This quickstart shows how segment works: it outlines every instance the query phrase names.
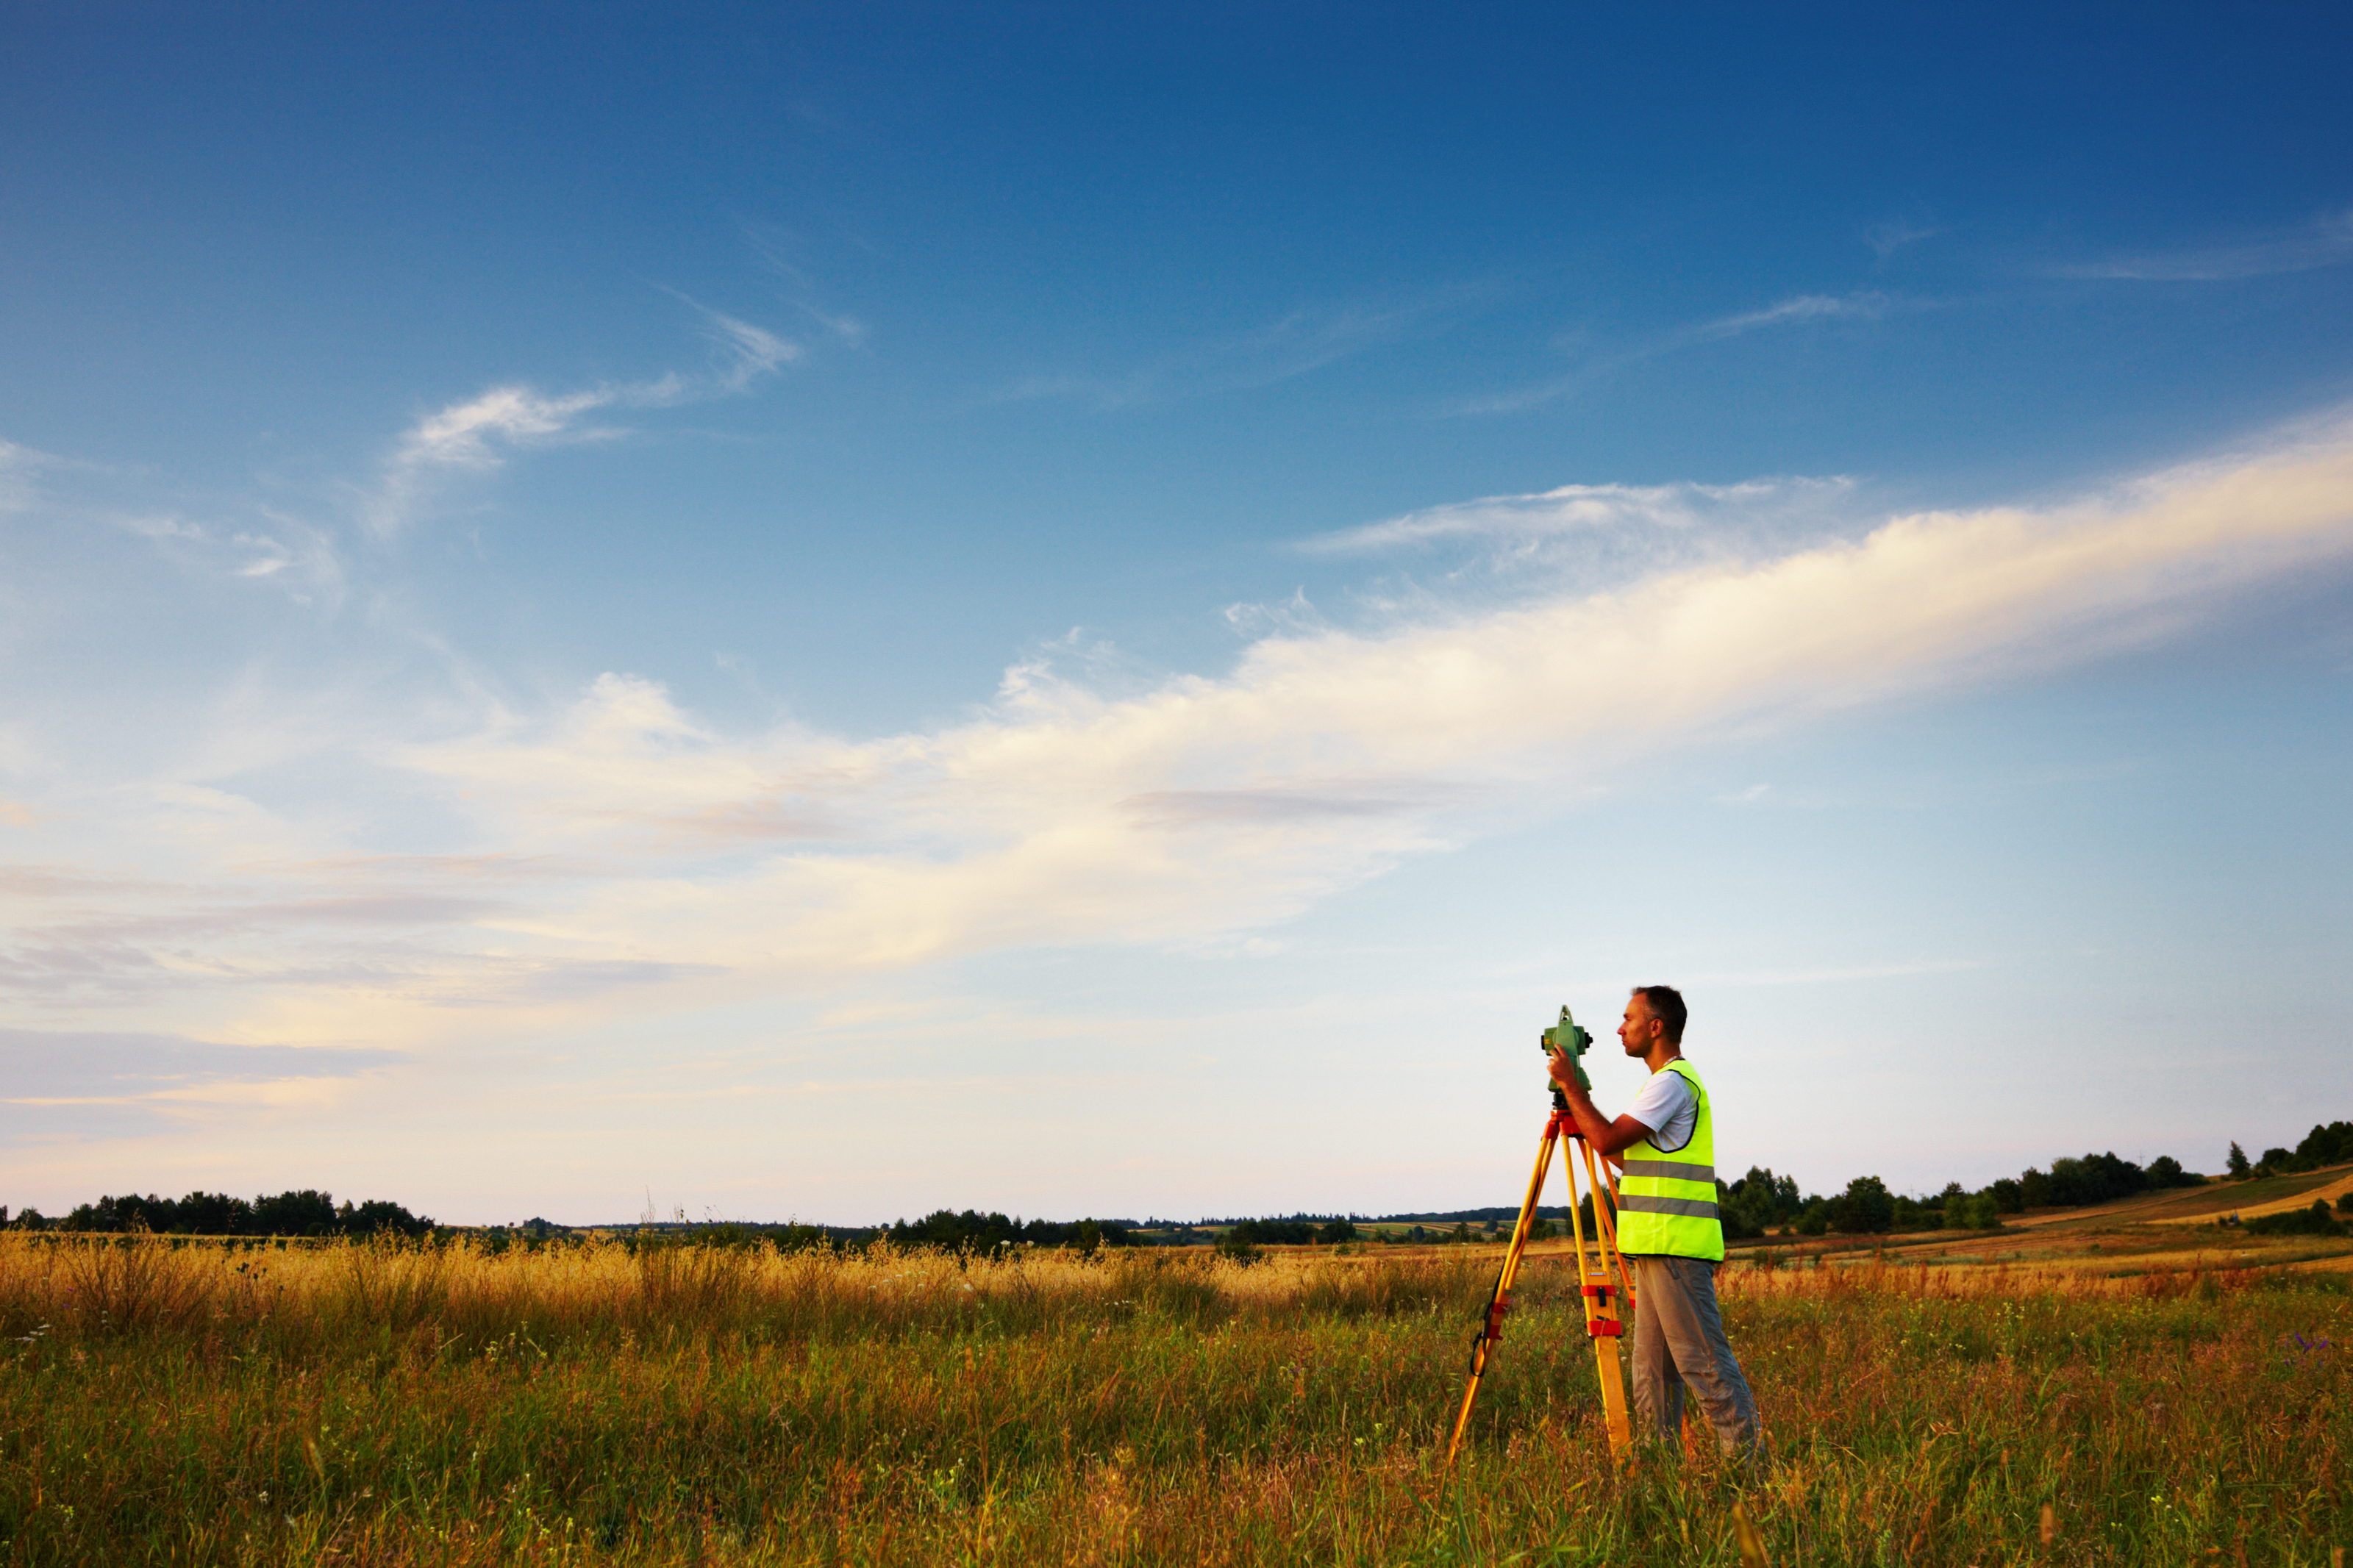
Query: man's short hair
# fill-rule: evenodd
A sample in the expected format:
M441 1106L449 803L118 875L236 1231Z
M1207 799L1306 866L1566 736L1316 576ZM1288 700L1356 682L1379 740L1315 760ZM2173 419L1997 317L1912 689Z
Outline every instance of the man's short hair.
M1688 1015L1684 1000L1677 990L1670 986L1652 984L1634 987L1631 994L1643 997L1651 1016L1662 1024L1664 1038L1670 1044L1680 1047Z

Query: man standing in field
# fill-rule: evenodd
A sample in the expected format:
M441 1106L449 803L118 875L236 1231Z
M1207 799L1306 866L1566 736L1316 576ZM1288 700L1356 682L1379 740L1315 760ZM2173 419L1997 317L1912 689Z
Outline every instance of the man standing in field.
M1630 997L1619 1033L1627 1057L1642 1058L1652 1074L1627 1113L1609 1122L1597 1109L1568 1062L1556 1051L1548 1067L1588 1146L1621 1167L1617 1239L1634 1269L1637 1300L1632 1352L1633 1399L1640 1430L1671 1438L1679 1429L1684 1388L1689 1387L1726 1453L1749 1451L1758 1439L1754 1400L1723 1331L1713 1280L1724 1252L1714 1165L1712 1117L1706 1090L1680 1049L1687 1012L1683 997L1671 986L1637 987Z

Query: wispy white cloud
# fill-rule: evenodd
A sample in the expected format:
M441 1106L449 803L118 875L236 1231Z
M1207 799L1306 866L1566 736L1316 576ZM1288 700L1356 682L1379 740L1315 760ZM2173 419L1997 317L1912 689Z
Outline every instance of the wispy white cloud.
M739 392L803 357L801 345L753 323L712 309L675 289L665 289L702 317L704 336L718 352L718 363L705 374L670 373L651 381L607 384L560 394L543 393L520 382L495 387L424 416L399 437L375 487L360 497L360 511L379 534L397 531L440 479L452 472L483 472L501 467L508 453L538 446L613 438L626 432L586 422L588 416L603 410L649 409Z
M1574 371L1529 386L1456 401L1445 410L1459 416L1518 413L1570 396L1596 380L1632 365L1672 353L1764 331L1831 322L1876 320L1895 312L1932 308L1928 300L1874 290L1841 295L1806 294L1791 297L1752 310L1737 312L1656 332L1609 351L1591 354Z
M1627 770L1696 740L1915 693L2016 677L2163 636L2223 595L2353 555L2353 425L2332 424L2252 454L2152 473L2058 505L1922 512L1648 568L1598 589L1569 577L1507 604L1440 601L1373 631L1298 616L1250 644L1232 669L1114 690L1061 673L1052 647L1009 673L997 700L954 724L860 740L794 728L735 735L684 709L658 681L612 673L552 712L482 706L467 724L370 716L413 737L353 747L387 797L431 796L470 846L457 855L403 857L342 828L309 827L225 790L174 784L71 805L30 797L18 833L46 879L11 892L0 986L29 1005L148 1005L171 995L242 997L243 1038L416 1041L446 1033L450 1008L542 1022L672 998L824 992L847 977L1031 944L1230 944L1397 864L1611 787ZM1736 489L1572 487L1421 514L1330 547L1383 548L1508 529L1671 531ZM1790 505L1842 489L1776 479L1758 488Z
M326 531L290 513L265 509L241 524L193 519L171 512L101 511L99 520L155 545L161 552L186 567L222 576L270 582L298 604L332 609L342 603L347 588L343 558Z
M566 927L593 946L659 925L717 963L797 970L903 962L1024 942L1175 940L1261 926L1407 855L1454 841L1485 813L1608 781L1612 767L1706 732L2047 665L2160 633L2213 592L2353 551L2353 431L2243 461L2170 470L2063 507L1917 514L1887 520L1865 535L1767 556L1667 570L1603 594L1578 593L1371 634L1333 629L1262 639L1226 678L1186 677L1120 700L1034 674L997 705L958 727L860 742L796 734L746 747L699 727L652 684L609 678L554 727L497 731L403 753L406 764L461 789L508 841L554 850L587 841L663 858L716 811L786 805L835 825L821 846L785 839L775 855L705 882L637 886L578 907Z
M153 1034L0 1028L0 1063L5 1066L10 1101L142 1098L205 1083L351 1076L398 1064L404 1058L383 1049L233 1044Z
M417 508L450 471L485 472L502 464L503 449L576 437L575 421L586 413L613 405L620 395L613 388L599 388L552 397L517 384L495 388L425 416L401 436L374 487L357 493L357 510L378 535L393 534L410 521Z
M828 333L844 344L854 348L863 344L869 331L867 324L859 319L844 313L829 312L813 304L797 302L799 308Z
M21 510L32 504L35 494L35 474L56 461L46 454L0 438L0 515Z
M666 289L703 317L705 337L720 349L723 363L714 379L717 391L737 392L756 379L800 360L806 352L800 344L752 323L712 309L679 290ZM691 384L673 380L667 389L666 401L691 394Z
M2299 228L2243 240L2175 251L2148 253L2055 268L2058 276L2080 279L2169 282L2224 281L2306 271L2353 263L2353 211L2327 216Z
M1945 232L1942 226L1906 217L1897 217L1867 226L1862 233L1864 241L1883 263L1903 247Z
M818 323L826 332L845 345L855 347L862 344L869 330L864 321L818 302L821 290L817 280L797 258L806 243L784 226L748 220L740 226L743 235L762 264L787 285L786 302Z
M1483 290L1465 287L1384 302L1365 302L1294 310L1252 329L1209 337L1119 372L1059 370L1019 376L992 390L983 400L993 404L1066 398L1112 409L1276 384L1407 338L1482 297Z
M54 1148L61 1140L121 1138L200 1121L235 1103L333 1100L365 1080L410 1059L403 1052L366 1047L228 1044L153 1033L0 1028L0 1068L8 1088L0 1100L0 1144L37 1142Z
M1799 295L1757 310L1736 313L1702 323L1684 331L1683 342L1714 342L1765 329L1807 322L1836 320L1875 319L1884 316L1897 303L1892 296L1875 291L1840 296Z
M450 405L421 419L403 436L392 462L396 468L491 468L501 460L493 443L511 447L570 433L579 415L619 402L624 394L610 387L557 396L545 396L520 384L492 388L467 402Z
M1612 540L1627 543L1645 561L1655 565L1666 542L1707 531L1711 541L1721 544L1727 528L1798 518L1819 529L1833 522L1856 487L1851 478L1782 478L1725 485L1571 485L1532 495L1497 496L1438 507L1311 538L1301 547L1311 553L1341 555L1384 553L1453 542L1499 543L1513 549L1564 538Z
M0 438L0 516L23 520L12 544L14 573L0 574L0 647L20 641L35 626L60 613L54 600L24 600L25 586L37 580L58 581L94 535L115 534L142 541L159 557L194 576L265 583L296 605L331 610L343 603L346 590L344 559L329 530L290 510L259 500L166 492L143 470L37 450Z

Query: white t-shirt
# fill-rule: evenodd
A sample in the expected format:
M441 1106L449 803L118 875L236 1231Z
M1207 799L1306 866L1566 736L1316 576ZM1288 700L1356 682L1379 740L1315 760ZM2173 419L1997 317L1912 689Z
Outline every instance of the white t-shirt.
M1664 1068L1652 1074L1626 1113L1651 1131L1651 1142L1662 1152L1673 1152L1687 1145L1695 1131L1696 1097L1683 1075Z

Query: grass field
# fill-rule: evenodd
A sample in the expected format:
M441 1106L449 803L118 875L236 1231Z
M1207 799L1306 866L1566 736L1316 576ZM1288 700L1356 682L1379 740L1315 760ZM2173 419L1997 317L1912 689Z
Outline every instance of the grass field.
M2100 1273L1873 1261L1725 1269L1725 1312L1775 1442L1773 1459L1751 1472L1660 1447L1620 1474L1605 1460L1590 1356L1557 1264L1533 1263L1478 1414L1475 1449L1450 1482L1439 1465L1473 1320L1498 1249L1460 1247L1280 1256L1249 1268L1198 1252L985 1261L881 1250L855 1257L606 1243L533 1251L114 1242L0 1236L0 1540L16 1563L1736 1563L1732 1506L1743 1500L1773 1563L2326 1563L2352 1537L2346 1275L2253 1266L2305 1254L2262 1241L2233 1242L2248 1267Z

